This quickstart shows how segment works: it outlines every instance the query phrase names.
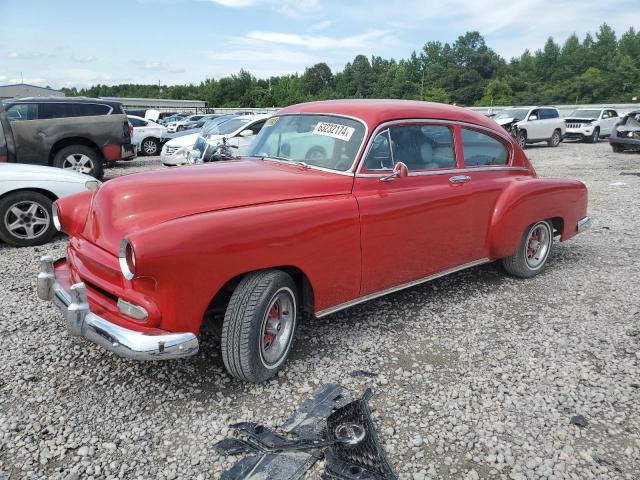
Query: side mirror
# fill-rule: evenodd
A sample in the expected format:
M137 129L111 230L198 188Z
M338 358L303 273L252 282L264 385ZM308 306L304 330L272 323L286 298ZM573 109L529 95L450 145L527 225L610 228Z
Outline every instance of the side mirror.
M252 130L248 129L240 132L239 136L242 137L246 137L253 136L254 134Z
M533 121L538 120L538 116L534 115L531 115L528 117L528 121Z
M397 178L404 178L408 176L409 172L407 166L402 162L397 162L394 166L392 173L386 176L380 178L380 182L386 182L394 180Z

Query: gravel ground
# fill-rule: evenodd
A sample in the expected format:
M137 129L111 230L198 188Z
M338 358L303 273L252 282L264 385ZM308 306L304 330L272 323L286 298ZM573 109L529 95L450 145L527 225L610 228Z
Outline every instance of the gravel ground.
M280 423L319 383L338 382L357 395L371 385L379 433L392 464L403 479L448 478L573 478L638 478L640 467L640 261L640 217L638 210L640 154L613 154L606 142L594 145L564 143L559 148L533 147L526 150L541 176L578 178L589 184L593 230L556 247L546 273L527 281L507 277L497 264L475 268L301 325L288 369L265 385L247 385L226 376L216 342L205 337L201 354L189 359L164 363L140 363L124 360L65 333L60 315L51 306L36 299L35 284L38 257L45 253L63 255L64 238L40 248L13 249L0 245L2 305L0 315L0 478L106 478L193 479L215 478L235 460L218 457L211 445L226 436L229 422L258 419L271 426ZM160 166L156 158L124 163L107 171L107 178ZM352 377L349 373L360 368L378 374L375 378ZM323 467L319 463L306 478L319 478ZM587 425L572 425L571 420L581 414Z

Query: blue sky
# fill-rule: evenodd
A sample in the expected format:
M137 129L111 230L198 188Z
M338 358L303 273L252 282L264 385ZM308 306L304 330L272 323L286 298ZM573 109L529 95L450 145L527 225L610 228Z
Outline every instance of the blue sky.
M640 0L618 0L614 2L551 0L456 0L435 2L415 0L120 0L0 0L0 84L24 82L40 85L81 87L99 83L146 83L181 84L236 73L243 67L259 77L304 71L305 67L324 60L336 72L358 53L401 59L431 40L449 42L469 30L480 30L491 47L507 58L518 55L526 48L540 49L549 35L561 42L574 31L583 39L585 32L594 32L604 20L620 34L631 26L640 27Z

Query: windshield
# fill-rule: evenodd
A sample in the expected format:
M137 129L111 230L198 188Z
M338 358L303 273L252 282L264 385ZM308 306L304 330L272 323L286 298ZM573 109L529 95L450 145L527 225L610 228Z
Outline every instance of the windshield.
M340 171L346 171L350 169L361 145L365 134L365 126L356 120L336 116L324 115L285 115L278 117L273 117L268 120L258 135L249 153L250 156L265 157L274 157L279 159L303 162L309 165Z
M576 109L571 113L570 117L584 118L593 119L597 119L600 115L600 110L594 109Z
M525 118L529 110L530 109L524 109L511 108L500 111L493 119L502 119L513 118L516 120L521 120Z
M209 136L214 135L226 135L230 134L234 132L244 125L249 123L253 120L245 118L232 118L232 119L218 123L212 123L217 120L213 120L211 125L208 124L205 131L203 131L203 135Z

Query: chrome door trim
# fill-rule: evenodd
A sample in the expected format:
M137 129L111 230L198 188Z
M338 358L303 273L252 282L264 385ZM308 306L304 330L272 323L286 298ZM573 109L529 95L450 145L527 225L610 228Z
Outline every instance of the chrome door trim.
M383 129L396 125L411 124L443 124L448 126L457 125L474 129L479 129L500 137L511 146L513 138L508 134L480 125L461 121L426 118L413 118L411 119L400 119L383 122L374 129L366 144L366 148L361 152L357 152L362 154L359 158L359 162L355 171L356 177L360 176L364 165L364 161L371 148L373 140ZM496 166L499 167L509 167L513 160L513 148L509 148L509 163L504 166ZM384 174L362 174L369 176L379 176ZM429 172L415 172L418 173L431 173ZM455 149L455 136L454 138L454 151ZM522 168L520 167L512 167L515 168Z
M320 318L350 307L391 293L418 285L468 268L490 262L490 258L482 258L477 260L430 275L426 277L369 294L329 308L316 312L316 318Z
M409 171L409 176L421 176L442 175L462 173L469 173L481 171L528 171L527 167L501 166L485 166L483 167L470 167L458 169L447 169L415 172ZM383 173L378 174L366 173L360 173L356 174L356 178L377 178L383 176L388 175L388 170Z

